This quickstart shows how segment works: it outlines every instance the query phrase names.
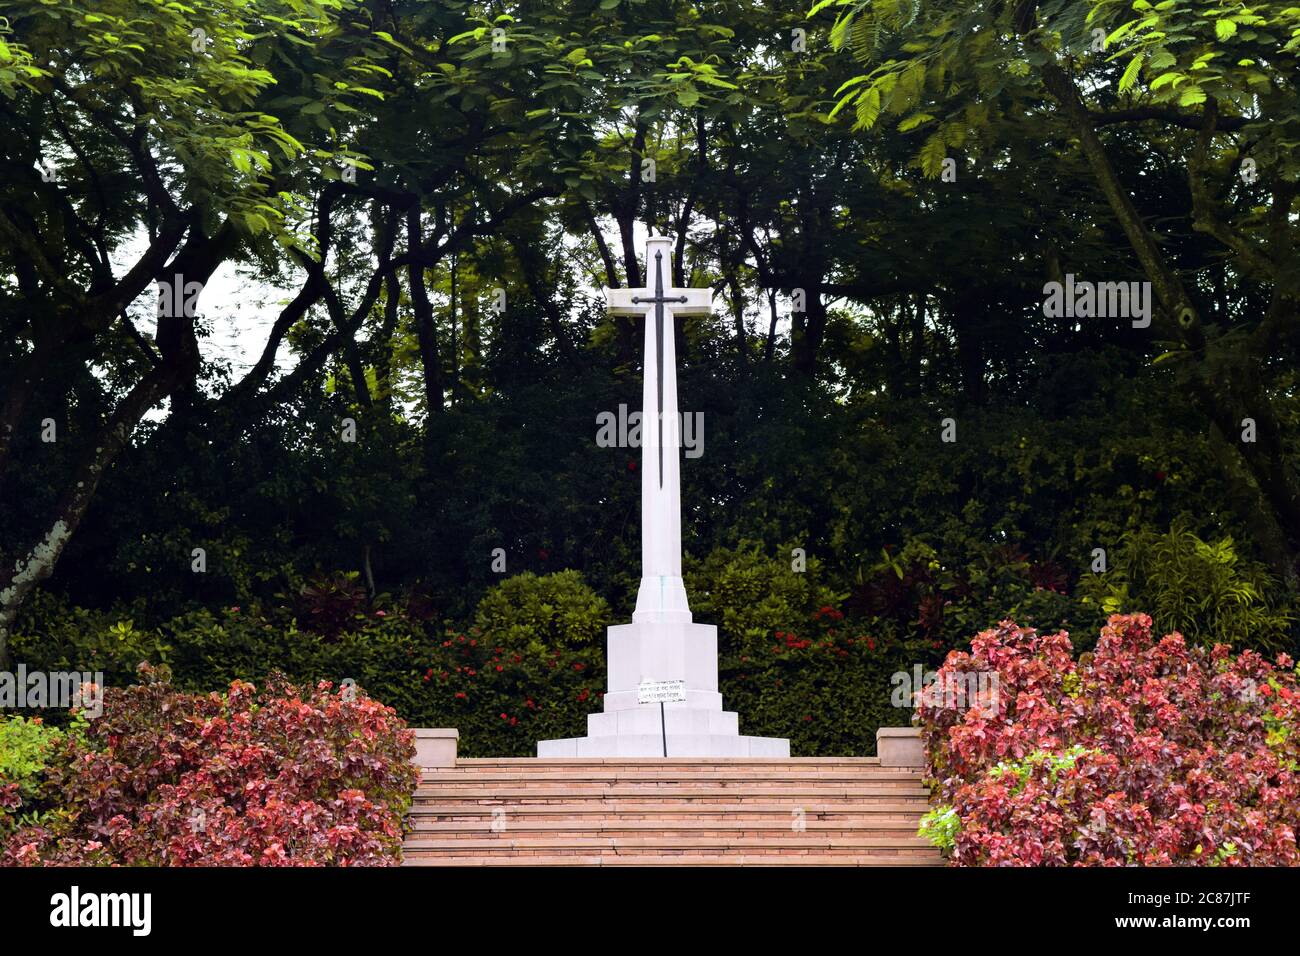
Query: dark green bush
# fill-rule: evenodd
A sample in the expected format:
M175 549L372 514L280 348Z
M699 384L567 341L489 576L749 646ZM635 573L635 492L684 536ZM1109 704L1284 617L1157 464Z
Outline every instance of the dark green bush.
M601 643L605 629L612 621L608 605L586 583L580 573L573 569L539 576L528 571L507 578L487 591L477 606L475 620L477 626L501 644L515 649L527 647L537 654L552 649L589 647Z
M12 639L12 651L15 662L26 662L31 669L103 672L105 685L124 686L135 680L137 666L141 661L166 662L170 660L171 648L164 634L156 629L135 626L135 609L125 608L103 611L76 607L48 593L38 591L29 602Z
M792 568L791 551L793 546L780 548L773 557L758 542L742 541L736 549L716 548L702 560L686 562L684 578L695 621L717 625L722 647L738 647L744 641L769 637L774 631L800 628L820 606L839 604L842 597L823 584L823 566L816 557L807 557L804 570L797 571Z
M1107 615L1148 609L1158 632L1178 631L1194 643L1221 643L1273 652L1289 649L1295 614L1282 597L1279 584L1263 564L1242 557L1230 535L1208 543L1192 532L1188 520L1180 517L1165 534L1146 529L1126 534L1112 556L1108 572L1085 578L1080 591Z

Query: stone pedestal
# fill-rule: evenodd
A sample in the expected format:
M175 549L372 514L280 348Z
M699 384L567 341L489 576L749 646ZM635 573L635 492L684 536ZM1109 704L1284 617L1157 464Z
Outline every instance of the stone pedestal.
M609 687L602 712L589 715L587 737L538 741L538 757L663 757L665 729L668 757L789 757L789 743L787 739L744 736L739 733L737 713L724 710L717 677L717 632L714 626L683 622L637 622L608 628L608 655ZM662 730L660 704L637 704L637 688L642 680L685 680L687 700L663 705Z
M414 728L416 753L415 764L422 769L446 767L454 767L457 759L458 729L453 728Z
M914 727L882 727L877 729L877 756L882 767L921 769L926 767L925 753L920 728Z

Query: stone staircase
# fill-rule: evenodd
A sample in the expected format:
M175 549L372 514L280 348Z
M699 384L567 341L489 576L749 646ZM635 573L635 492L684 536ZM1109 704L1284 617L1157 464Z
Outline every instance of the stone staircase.
M943 864L938 851L915 833L928 801L919 770L881 766L877 758L720 758L560 759L458 759L453 766L425 770L412 807L404 853L406 864L447 866L742 865L926 866Z

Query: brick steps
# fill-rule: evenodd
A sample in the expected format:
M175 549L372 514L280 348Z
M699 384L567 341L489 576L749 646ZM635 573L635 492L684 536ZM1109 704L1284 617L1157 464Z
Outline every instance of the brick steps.
M629 839L650 834L676 837L694 835L709 839L728 840L735 838L781 838L796 832L789 814L785 819L772 821L643 820L553 821L512 821L506 826L491 820L416 824L409 841L412 846L429 837L459 840L499 837L505 841L540 833L554 839L597 835L615 839ZM915 837L915 828L908 821L899 820L879 823L800 821L801 830L828 839L845 839L863 835L908 839Z
M822 853L875 851L903 856L927 856L932 847L929 843L914 836L838 836L834 838L802 835L797 839L780 839L773 836L715 836L711 838L659 834L654 836L625 836L621 838L598 838L594 836L564 836L560 838L503 838L491 840L466 839L454 840L436 840L417 835L407 839L406 852L418 856L436 857L473 851L482 856L504 855L519 856L532 852L547 856L563 856L572 853L651 851L658 853L677 853L684 858L706 850L710 856L730 856L739 851L753 853L810 853L815 851Z
M699 758L622 760L509 758L496 760L459 760L455 766L426 772L410 813L404 860L411 865L728 865L941 865L937 851L915 833L929 796L916 771L880 767L876 758L799 758L786 760Z
M789 823L795 810L801 811L805 820L862 824L910 822L926 810L928 806L920 800L910 803L883 803L866 807L826 804L791 806L787 804L738 803L722 804L691 803L680 806L669 803L647 804L608 802L508 805L500 802L469 805L446 804L415 807L411 813L412 824L427 826L442 821L446 826L492 820L495 811L504 811L512 821L512 826L555 821L572 822L584 827L596 827L612 817L625 822L639 821L649 825L667 826L678 821L726 821L755 822L774 821L783 826Z
M765 855L694 855L686 859L679 855L661 854L636 855L624 854L553 856L542 855L509 857L475 856L460 856L431 859L408 854L403 865L566 867L620 866L641 867L668 866L827 866L848 867L871 866L942 866L944 861L936 854L931 858L909 858L862 854L827 855L786 853Z
M748 788L776 787L785 788L800 785L874 786L880 788L915 789L918 780L914 775L845 773L799 774L782 775L777 773L731 775L723 773L655 774L631 772L621 775L612 770L596 775L588 773L559 775L539 773L521 781L518 773L450 775L423 778L422 782L429 786L442 789L477 788L487 784L498 784L528 788L610 786L659 785L696 787L742 785Z
M895 800L905 798L925 800L929 793L919 786L909 789L869 787L804 788L790 787L745 788L741 785L709 788L645 787L629 787L612 785L606 787L568 788L543 791L536 788L494 788L487 797L481 789L430 787L418 789L415 803L420 806L463 798L478 802L488 799L504 802L534 803L538 801L565 802L577 799L603 799L666 800L677 802L696 800L715 802L721 800L735 799L744 802L771 802L777 798L793 806L813 801L859 803L872 799Z

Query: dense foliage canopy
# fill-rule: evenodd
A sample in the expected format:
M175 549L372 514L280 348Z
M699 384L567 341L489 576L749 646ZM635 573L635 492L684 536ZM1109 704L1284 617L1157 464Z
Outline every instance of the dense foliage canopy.
M750 641L767 649L825 605L849 615L855 637L916 642L934 655L1013 613L1024 624L1094 630L1107 611L1147 609L1192 640L1294 650L1300 494L1296 465L1298 11L1287 4L1095 0L829 0L809 7L736 0L560 0L493 3L344 0L0 0L0 394L0 656L132 669L117 649L172 655L178 682L232 678L220 654L262 665L301 661L300 681L349 676L332 650L381 611L428 630L416 647L480 623L518 641L520 654L599 652L600 628L628 616L638 568L638 449L598 445L596 416L639 403L638 326L605 314L598 287L640 285L643 225L676 238L675 282L714 288L718 309L677 331L682 407L704 413L704 456L683 463L684 534L700 620L718 622L739 682ZM1151 320L1044 309L1045 285L1065 281L1150 284ZM227 608L243 608L269 643L244 659L204 643ZM557 608L528 584L480 603L504 575L570 570ZM430 661L413 659L400 679L421 683ZM458 707L450 684L429 720ZM250 333L239 308L263 305Z

